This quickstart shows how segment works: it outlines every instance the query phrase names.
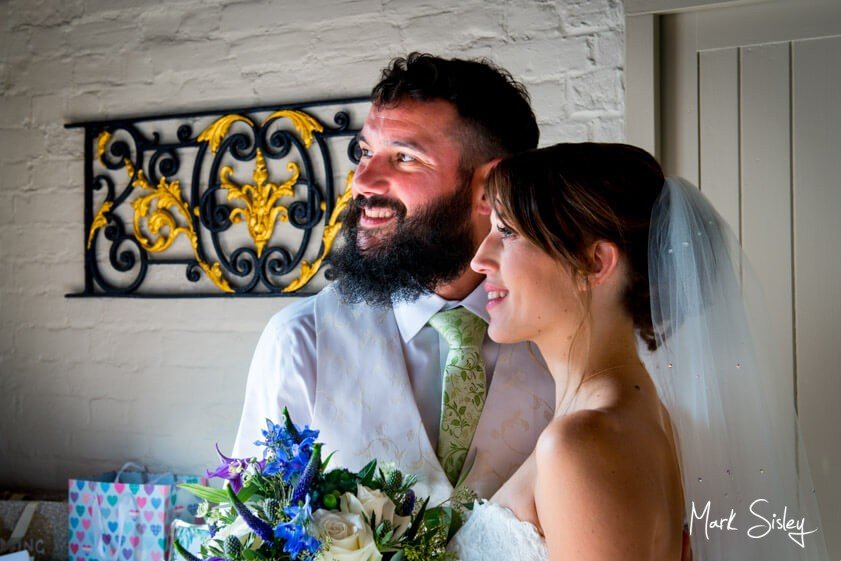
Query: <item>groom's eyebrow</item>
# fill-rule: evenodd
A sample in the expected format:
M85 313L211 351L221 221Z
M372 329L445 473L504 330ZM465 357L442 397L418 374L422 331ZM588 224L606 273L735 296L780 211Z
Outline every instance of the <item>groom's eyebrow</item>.
M418 143L411 141L404 141L396 140L389 143L392 146L411 149L411 150L423 153L427 152L422 145Z
M414 141L408 140L394 140L387 143L388 146L398 147L402 148L406 148L422 153L426 153L426 150L423 145ZM357 135L357 141L366 143L367 144L371 144L362 133Z

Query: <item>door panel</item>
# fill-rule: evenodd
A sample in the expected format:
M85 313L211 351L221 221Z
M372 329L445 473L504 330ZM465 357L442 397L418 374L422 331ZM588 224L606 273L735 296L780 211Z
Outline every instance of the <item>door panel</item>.
M699 121L700 177L703 181L705 194L741 239L740 191L731 187L740 183L739 142L740 138L739 73L739 50L734 48L705 51L699 54Z
M741 48L740 110L741 118L741 215L742 246L763 286L765 308L761 313L770 320L767 327L774 344L767 359L768 365L778 376L790 376L786 383L794 393L795 379L791 378L792 369L797 375L794 357L792 265L791 146L789 76L789 46L787 42ZM702 177L702 190L707 187ZM791 419L786 426L794 426Z
M822 0L781 0L660 16L660 158L667 173L681 175L697 183L736 231L763 286L774 347L769 361L786 380L798 411L822 516L822 524L831 558L841 559L841 439L837 436L841 421L841 370L837 362L841 344L841 106L841 2Z
M795 230L794 243L796 331L796 352L798 367L798 398L804 436L826 527L835 531L826 539L834 558L841 558L841 481L841 453L839 449L841 382L838 353L841 348L841 211L841 57L841 36L816 40L797 41L792 45L793 71L792 92L794 216Z

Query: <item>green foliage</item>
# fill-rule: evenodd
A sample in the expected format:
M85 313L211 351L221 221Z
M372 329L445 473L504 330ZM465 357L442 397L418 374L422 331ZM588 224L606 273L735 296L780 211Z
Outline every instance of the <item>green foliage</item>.
M359 483L369 488L373 488L373 484L374 478L377 472L377 459L372 460L358 472Z
M214 488L198 484L184 483L177 486L187 490L196 496L209 502L219 504L228 502L228 497L227 493L224 489ZM240 500L244 502L248 500L256 491L255 487L248 486L244 486L237 495Z

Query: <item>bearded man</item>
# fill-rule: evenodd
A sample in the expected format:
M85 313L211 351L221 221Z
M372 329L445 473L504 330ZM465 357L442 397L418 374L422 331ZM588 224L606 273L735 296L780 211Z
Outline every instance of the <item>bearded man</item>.
M450 60L416 52L391 62L372 92L372 106L359 135L360 159L352 185L353 198L343 228L345 245L330 257L338 280L319 294L284 308L270 320L259 341L249 373L244 407L233 455L252 456L266 418L277 421L286 406L296 423L317 427L334 465L356 470L375 457L419 476L418 492L431 495L433 503L447 498L460 477L481 496L488 497L521 466L554 411L554 385L538 355L525 344L499 345L486 337L487 294L481 285L483 277L469 268L470 260L490 227L490 206L484 195L484 180L498 158L536 147L539 133L526 90L505 71L486 61Z

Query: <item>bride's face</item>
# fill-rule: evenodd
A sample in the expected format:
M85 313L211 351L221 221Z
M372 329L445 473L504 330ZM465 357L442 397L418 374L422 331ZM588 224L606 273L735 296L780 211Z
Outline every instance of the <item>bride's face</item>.
M534 341L540 346L542 340L554 345L562 344L567 347L581 322L583 315L575 281L570 271L559 262L505 224L493 212L491 230L479 248L470 265L478 273L486 275L484 288L488 293L487 307L490 317L488 333L493 340L502 343L510 343L528 340Z

